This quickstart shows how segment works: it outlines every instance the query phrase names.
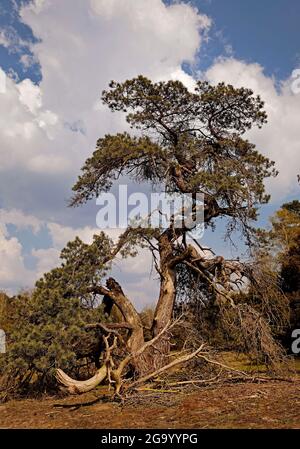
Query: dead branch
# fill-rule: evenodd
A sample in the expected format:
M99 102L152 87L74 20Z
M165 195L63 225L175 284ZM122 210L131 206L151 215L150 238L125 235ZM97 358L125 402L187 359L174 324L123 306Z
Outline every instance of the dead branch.
M87 392L92 390L98 385L106 378L107 374L107 368L104 364L96 373L93 377L85 381L81 381L75 380L68 376L65 372L60 369L56 370L55 376L59 383L63 385L67 390L71 394L79 394Z
M204 346L204 344L202 344L197 350L189 354L175 360L153 372L149 374L138 379L127 386L126 390L130 389L141 383L143 383L160 374L166 371L179 364L184 363L190 360L198 355L202 350Z
M225 298L230 304L234 309L236 306L233 300L228 294L223 291L217 286L215 282L214 282L202 271L191 263L187 261L184 261L184 263L195 271L209 283L217 293Z

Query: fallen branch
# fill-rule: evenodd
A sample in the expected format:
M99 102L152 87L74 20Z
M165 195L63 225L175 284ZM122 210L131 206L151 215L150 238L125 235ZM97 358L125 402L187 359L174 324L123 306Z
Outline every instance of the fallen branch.
M133 388L134 386L147 381L152 378L155 377L165 371L166 371L179 364L184 363L190 360L198 355L202 350L204 346L204 344L202 344L197 350L187 355L182 357L175 360L155 371L147 375L140 378L133 382L127 387L126 388L127 390Z
M98 385L106 378L107 374L107 368L104 364L96 373L93 377L87 380L83 381L74 380L65 373L61 369L57 369L55 375L56 379L67 389L70 394L79 394L87 392L93 389Z

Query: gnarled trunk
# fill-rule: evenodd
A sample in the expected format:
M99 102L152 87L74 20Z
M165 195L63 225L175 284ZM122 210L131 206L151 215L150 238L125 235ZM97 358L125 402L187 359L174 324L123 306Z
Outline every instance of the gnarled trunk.
M153 337L158 336L167 324L171 322L175 298L175 282L176 278L174 269L166 266L162 274L162 278L160 288L159 298L155 312L152 328ZM170 336L165 332L158 341L155 346L151 348L152 356L152 363L155 368L159 368L165 364L169 355L170 349Z
M154 338L171 322L175 299L176 289L176 278L175 267L172 263L174 258L170 232L168 229L166 232L162 234L159 240L160 266L160 270L161 280L159 296L154 316L152 327L152 334ZM167 363L170 350L170 337L166 331L151 349L152 355L152 364L157 369L161 367Z
M107 289L101 286L93 288L93 292L104 295L112 300L114 307L118 308L124 320L123 327L128 329L126 348L127 354L117 368L112 361L112 357L110 357L110 365L105 367L101 367L92 379L82 382L74 381L59 369L57 373L57 377L60 382L67 387L71 393L87 391L98 384L107 377L115 383L116 392L119 392L122 377L126 373L125 369L131 368L135 378L145 378L155 371L160 370L170 363L170 337L169 326L172 320L173 311L176 291L176 264L186 257L192 251L188 249L179 256L174 256L173 250L172 239L173 235L168 231L162 234L159 242L161 283L159 297L152 326L152 344L145 343L142 321L130 300L126 296L118 283L114 279L110 278L106 282ZM116 323L116 328L120 328L122 323ZM109 324L110 328L114 324ZM107 346L107 354L109 349Z
M175 269L166 266L162 275L163 278L161 282L160 289L159 298L155 312L152 330L155 337L161 331L171 319L174 305L175 297Z

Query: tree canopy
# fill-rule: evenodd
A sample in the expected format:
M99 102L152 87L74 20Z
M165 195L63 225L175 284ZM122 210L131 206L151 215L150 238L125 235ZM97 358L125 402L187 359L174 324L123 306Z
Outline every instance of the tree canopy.
M70 204L78 205L109 189L122 174L138 182L147 181L163 186L166 191L188 193L201 192L205 197L205 223L210 223L218 216L228 216L243 222L256 217L256 206L268 201L269 196L265 194L263 181L266 177L276 175L274 163L257 151L254 145L242 136L253 126L261 127L266 121L266 114L263 108L263 103L259 96L255 97L250 89L238 88L221 83L213 87L206 82L198 81L194 92L190 92L180 81L171 81L154 83L142 76L122 83L111 82L110 89L102 93L102 100L113 111L125 112L127 121L136 132L134 136L125 133L114 135L107 135L97 141L97 146L92 157L88 158L82 170L82 174L73 188L75 193Z

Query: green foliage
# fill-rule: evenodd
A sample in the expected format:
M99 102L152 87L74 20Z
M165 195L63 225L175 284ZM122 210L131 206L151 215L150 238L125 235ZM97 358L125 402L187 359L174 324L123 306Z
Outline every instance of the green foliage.
M295 200L289 203L283 204L282 210L286 212L284 216L285 241L289 243L283 247L283 251L279 254L280 264L280 273L282 285L282 288L289 300L291 313L290 322L290 328L287 334L287 341L289 340L291 331L296 328L300 328L300 201Z
M59 367L77 375L80 373L80 367L84 362L97 365L102 347L102 340L99 331L85 331L86 324L104 320L102 306L96 296L89 292L89 287L98 283L106 273L109 265L104 266L110 254L110 241L102 232L99 236L95 236L92 245L85 244L78 238L68 244L61 254L62 262L61 266L52 270L36 283L36 287L32 294L21 294L7 300L6 313L3 327L7 335L7 353L0 358L0 371L3 375L7 386L13 388L14 392L27 392L33 384L36 392L54 387L55 383L53 377L54 369Z
M277 211L271 219L271 230L267 231L259 230L260 243L266 253L272 255L273 259L274 269L280 273L282 281L282 288L286 293L290 293L300 291L300 283L299 285L300 273L300 201L294 199L292 202L286 203Z
M285 292L289 294L294 293L298 294L298 299L300 302L300 201L296 200L291 201L293 202L285 203L272 220L273 232L271 239L276 240L280 250L278 256L280 264L280 271L282 282L282 287Z
M265 177L276 175L272 162L255 150L255 146L242 137L245 132L253 126L261 127L266 121L266 116L261 99L254 96L251 90L242 88L238 89L222 83L216 86L211 86L206 82L198 81L194 92L188 91L180 81L173 81L154 83L142 76L121 83L111 82L109 90L103 92L102 101L109 106L111 110L125 112L130 126L138 131L140 137L132 137L128 133L106 136L98 140L96 149L91 158L87 160L82 170L82 174L73 188L75 193L70 204L78 205L109 189L114 181L124 174L137 182L149 181L164 187L165 191L175 191L204 194L205 202L205 223L212 223L214 218L224 215L245 224L247 220L256 218L256 205L267 202L269 198L265 193L263 181Z
M287 293L297 293L298 299L300 303L300 233L295 240L294 245L290 248L286 254L286 259L282 261L281 271L282 285L283 290ZM300 325L300 319L299 322Z
M7 326L7 309L9 297L3 292L0 291L0 329L2 329L6 324Z
M277 211L271 219L271 229L267 231L259 230L258 234L261 247L265 254L265 257L269 257L273 272L278 276L281 288L287 298L289 303L290 319L290 324L286 329L286 334L284 338L285 343L289 348L290 342L291 331L300 326L300 200L293 200L293 201L283 204L281 208Z

